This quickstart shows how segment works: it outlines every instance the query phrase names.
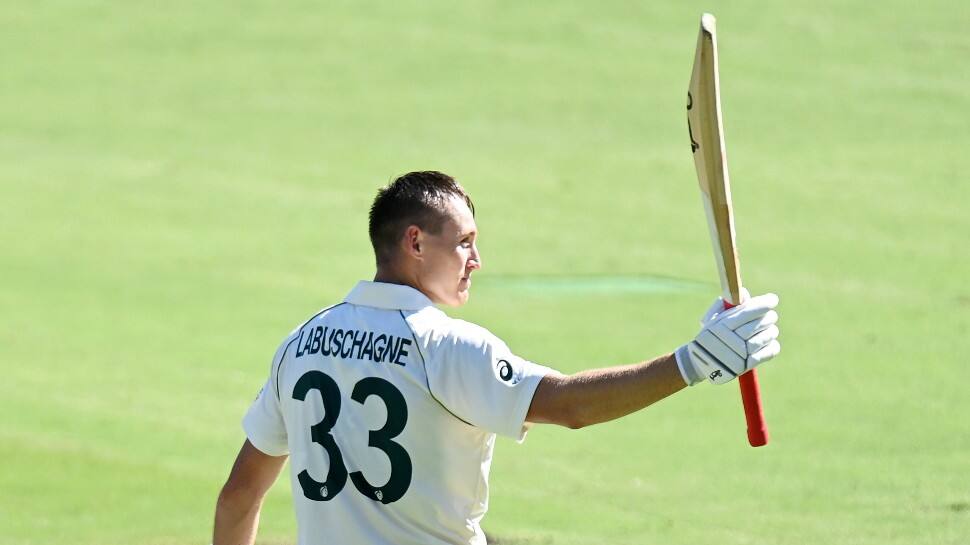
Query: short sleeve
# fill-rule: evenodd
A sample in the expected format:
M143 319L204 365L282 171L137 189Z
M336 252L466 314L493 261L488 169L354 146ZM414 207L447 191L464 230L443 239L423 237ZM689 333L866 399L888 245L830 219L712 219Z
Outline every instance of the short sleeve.
M455 326L444 332L435 332L429 345L426 365L430 390L437 400L460 419L485 430L522 441L528 430L525 419L538 383L553 370L514 355L505 343L483 328L454 319Z
M286 341L277 351L271 364L269 377L249 409L242 421L243 428L250 443L263 453L273 456L282 456L289 453L286 431L276 386L277 379L276 371L288 345Z

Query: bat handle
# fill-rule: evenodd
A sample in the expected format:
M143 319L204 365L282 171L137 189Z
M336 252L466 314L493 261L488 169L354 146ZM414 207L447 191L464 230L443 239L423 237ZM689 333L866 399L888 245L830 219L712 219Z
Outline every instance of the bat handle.
M758 447L766 445L768 441L768 432L763 412L760 391L756 370L752 369L739 377L739 382L747 426L748 443L753 447ZM735 306L725 300L725 309Z

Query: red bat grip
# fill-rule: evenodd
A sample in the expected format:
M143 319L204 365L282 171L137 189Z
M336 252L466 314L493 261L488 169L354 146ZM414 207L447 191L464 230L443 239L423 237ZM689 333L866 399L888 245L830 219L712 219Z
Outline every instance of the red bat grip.
M766 445L768 441L768 432L763 413L760 391L756 371L752 369L738 377L747 426L747 432L749 443L752 447L758 447ZM735 306L725 300L724 304L725 310Z

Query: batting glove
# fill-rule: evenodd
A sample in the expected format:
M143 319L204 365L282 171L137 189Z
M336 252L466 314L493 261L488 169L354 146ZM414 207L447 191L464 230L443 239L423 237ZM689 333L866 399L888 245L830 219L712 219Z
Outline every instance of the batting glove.
M688 385L697 384L706 378L715 384L723 384L773 358L780 352L781 347L778 341L779 330L777 326L778 314L774 310L779 301L778 296L771 293L749 299L745 291L742 304L727 310L723 308L723 299L719 298L704 315L701 323L702 329L693 341L677 349L675 356L683 378Z

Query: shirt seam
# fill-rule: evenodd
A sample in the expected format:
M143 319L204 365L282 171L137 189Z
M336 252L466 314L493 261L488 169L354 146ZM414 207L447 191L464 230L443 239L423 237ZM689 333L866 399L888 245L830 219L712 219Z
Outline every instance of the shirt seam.
M298 335L287 344L282 353L279 361L276 366L276 392L278 400L281 401L281 398L279 388L279 379L286 353L291 345L300 338ZM305 326L318 317L328 311L348 303L342 302L330 306L321 310L303 323L296 331L302 331Z
M429 394L441 407L455 418L469 426L477 427L457 415L445 406L435 395L430 385L430 380L427 368L427 363L422 351L420 343L417 339L414 331L401 309L398 309L398 312L412 336L422 362L425 375L426 386Z

